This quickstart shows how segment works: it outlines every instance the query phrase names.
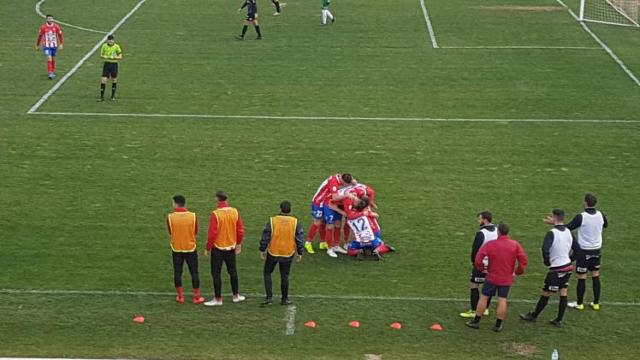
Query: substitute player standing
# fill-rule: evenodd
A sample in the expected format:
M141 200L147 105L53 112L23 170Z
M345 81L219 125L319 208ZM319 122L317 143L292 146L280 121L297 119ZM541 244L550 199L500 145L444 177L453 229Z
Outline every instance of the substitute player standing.
M476 233L472 247L471 254L472 272L469 285L470 291L470 302L471 310L461 313L460 316L464 318L474 318L480 296L479 289L480 284L484 284L486 274L482 271L477 269L474 264L477 253L482 247L491 241L496 240L498 236L496 227L492 222L492 213L488 211L483 211L477 215L480 228ZM485 316L489 314L487 303L487 309L483 314Z
M608 222L606 217L603 213L596 209L597 199L595 195L588 193L585 196L583 205L585 209L583 212L575 216L567 226L572 231L578 228L577 235L579 248L576 254L576 271L578 279L577 290L577 301L568 304L569 307L579 310L584 310L584 297L586 290L586 283L587 273L591 272L593 291L593 301L590 305L592 309L597 311L601 308L599 303L601 291L600 278L601 256L601 252L603 237L603 229L608 227Z
M548 268L548 272L545 279L543 289L534 311L520 315L521 320L535 322L548 303L550 296L554 293L559 292L560 298L557 317L549 322L556 327L561 327L567 304L568 286L571 273L573 269L572 262L572 251L577 249L577 244L574 240L570 230L565 226L564 222L565 212L561 209L554 209L551 216L545 219L546 223L553 225L553 228L547 232L544 238L542 249L542 254L544 263Z
M198 221L195 213L191 212L185 207L186 201L185 197L181 195L177 195L173 197L173 205L174 211L167 216L167 226L171 239L171 244L174 272L174 283L177 294L176 301L182 305L184 302L184 294L182 284L182 273L185 260L192 278L193 294L193 304L202 304L205 300L200 294L200 282L198 268L198 260L196 246L196 237L198 233Z
M241 35L235 37L239 40L244 40L244 37L250 24L253 24L256 32L257 36L256 40L261 40L262 36L258 22L258 13L257 4L256 0L245 0L244 4L238 9L238 13L239 12L246 7L247 9L247 16L243 23L243 27Z
M100 91L100 101L104 101L104 95L106 84L109 78L110 78L112 82L111 101L115 100L116 89L117 87L118 67L118 63L123 57L122 49L117 43L116 45L113 35L108 35L106 43L102 45L101 52L101 57L104 61L101 80Z
M485 267L485 257L488 257L487 275L483 287L481 296L477 308L475 318L465 324L470 328L479 329L479 324L487 305L489 298L498 295L498 305L496 317L496 322L493 330L497 332L502 331L502 323L507 313L507 299L510 288L513 283L515 275L520 275L524 273L528 260L526 253L518 242L509 238L509 226L502 222L498 227L498 239L490 242L479 250L474 263L478 270L483 270ZM518 265L516 268L516 261Z
M52 80L55 79L55 68L56 64L55 60L57 49L63 49L63 38L62 31L59 25L55 23L52 15L46 15L46 22L39 29L36 45L36 50L40 50L40 46L42 43L44 55L46 56L47 62L48 78Z

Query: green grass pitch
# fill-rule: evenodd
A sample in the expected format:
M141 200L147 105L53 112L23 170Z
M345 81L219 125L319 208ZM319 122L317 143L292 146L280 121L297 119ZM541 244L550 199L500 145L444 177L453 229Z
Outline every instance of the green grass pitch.
M338 20L333 26L320 27L320 0L289 0L281 17L274 17L270 1L258 0L263 40L234 40L242 27L237 2L214 0L147 0L115 34L124 51L117 102L96 103L101 62L94 53L33 115L26 113L55 83L46 79L44 58L32 48L41 19L35 11L36 0L6 0L0 5L4 44L0 64L0 183L3 205L0 209L0 356L179 359L364 359L368 353L387 359L546 359L556 347L563 359L634 359L640 352L636 334L639 317L637 206L640 201L640 89L555 0L425 0L440 48L432 48L419 0L374 1L334 0L331 7ZM333 259L317 252L294 266L290 287L296 306L293 335L286 335L287 307L259 308L263 287L257 246L262 228L281 200L292 200L295 213L308 229L310 198L321 180L335 171L348 171L377 189L384 238L399 249L380 263ZM168 238L163 222L174 193L186 194L188 206L199 214L202 235L214 203L213 193L223 187L246 221L246 243L239 260L240 291L248 295L247 302L214 309L174 303ZM516 314L530 310L539 294L545 272L539 249L547 227L541 220L553 207L564 207L571 216L581 209L581 198L586 191L595 192L610 220L603 252L603 310L567 313L565 327L559 330L546 325L557 309L552 303L537 324L522 324ZM468 298L469 252L476 228L475 213L486 208L511 225L513 235L526 248L532 264L512 289L513 303L501 334L490 332L493 316L484 320L480 332L467 329L458 313L467 309L467 302L436 300ZM76 26L108 31L136 5L136 0L48 0L41 4L42 11ZM588 25L635 74L640 74L640 33L637 29ZM58 57L58 82L104 35L63 26L66 42ZM211 298L210 264L199 258L204 293ZM489 121L356 120L352 118L493 119ZM139 313L148 319L142 326L130 321ZM309 319L319 323L313 331L302 326ZM442 333L428 330L436 321L444 326ZM346 326L353 319L363 323L358 330ZM396 320L404 325L399 332L388 327ZM207 116L147 117L141 114ZM540 121L518 122L499 119L531 119ZM576 294L574 277L569 296ZM575 10L579 1L566 3ZM126 115L97 116L89 113Z

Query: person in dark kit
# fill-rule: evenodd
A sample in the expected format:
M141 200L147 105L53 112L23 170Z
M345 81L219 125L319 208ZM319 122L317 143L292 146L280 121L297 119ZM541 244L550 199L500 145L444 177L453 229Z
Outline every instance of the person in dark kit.
M254 26L257 36L256 40L261 40L262 37L258 21L257 3L256 0L245 0L244 4L238 9L238 13L239 12L246 7L247 9L247 16L243 22L243 27L241 35L235 37L239 40L244 40L245 35L250 24Z

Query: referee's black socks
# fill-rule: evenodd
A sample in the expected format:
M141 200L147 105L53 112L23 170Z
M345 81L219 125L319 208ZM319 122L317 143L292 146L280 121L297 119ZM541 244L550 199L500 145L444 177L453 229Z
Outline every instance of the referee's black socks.
M116 83L112 83L112 85L111 98L115 98L116 88L117 90L117 85Z
M100 85L100 96L103 100L104 97L104 94L106 86L106 84L102 83Z
M255 28L256 34L257 32L258 37L262 37L261 36L260 26L258 25L256 25Z
M247 31L248 27L247 25L244 25L242 30L241 37L245 38L244 37Z

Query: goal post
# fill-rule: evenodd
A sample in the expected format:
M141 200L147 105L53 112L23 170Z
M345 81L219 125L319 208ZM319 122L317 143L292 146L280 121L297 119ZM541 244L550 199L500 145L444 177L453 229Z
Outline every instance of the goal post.
M627 26L639 27L639 12L640 0L580 0L580 6L579 17L580 21L588 21L607 24Z

